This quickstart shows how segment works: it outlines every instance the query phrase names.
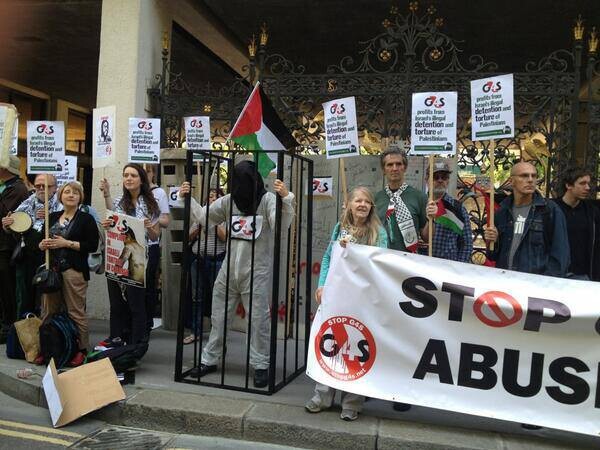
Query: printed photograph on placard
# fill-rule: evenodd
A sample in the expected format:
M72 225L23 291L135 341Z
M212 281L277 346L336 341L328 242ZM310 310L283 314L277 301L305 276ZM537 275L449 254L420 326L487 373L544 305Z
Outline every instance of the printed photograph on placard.
M92 140L93 148L93 168L105 167L111 165L115 159L115 128L116 106L106 106L108 107L97 108L93 110L93 136Z
M107 278L118 282L145 288L146 258L147 249L144 224L142 220L134 217L110 211L107 211L107 216L111 221L111 226L106 231L106 240L105 249L106 253L105 272Z

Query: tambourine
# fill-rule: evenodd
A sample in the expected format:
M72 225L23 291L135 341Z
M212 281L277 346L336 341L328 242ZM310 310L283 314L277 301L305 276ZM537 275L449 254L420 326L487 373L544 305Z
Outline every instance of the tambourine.
M25 212L19 211L21 212L16 212L12 213L10 217L15 221L8 227L13 231L19 233L24 233L30 229L32 225L32 220L30 216Z

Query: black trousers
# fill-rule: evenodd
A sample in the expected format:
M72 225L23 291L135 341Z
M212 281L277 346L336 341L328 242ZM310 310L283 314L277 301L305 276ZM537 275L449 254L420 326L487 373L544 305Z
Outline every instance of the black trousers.
M148 335L146 325L146 289L127 285L123 285L125 297L124 299L120 283L111 280L107 280L110 305L110 337L120 337L129 344L147 343Z
M16 297L15 286L16 278L15 269L9 265L10 258L12 253L11 251L1 251L0 256L0 317L2 328L7 329L11 324L15 322L17 313L16 308Z
M146 321L148 333L149 333L153 325L153 319L158 299L158 291L157 287L158 273L158 269L160 261L160 246L157 244L148 246L148 262L146 272L146 291L145 295L146 301Z

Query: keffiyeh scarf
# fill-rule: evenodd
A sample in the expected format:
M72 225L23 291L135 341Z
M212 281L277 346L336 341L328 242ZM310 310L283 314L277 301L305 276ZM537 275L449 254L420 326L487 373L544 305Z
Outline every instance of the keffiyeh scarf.
M410 212L401 197L402 194L408 186L405 182L393 193L387 184L384 189L390 199L390 203L386 212L386 217L391 240L395 240L393 221L396 222L401 233L407 251L414 253L417 251L418 235Z

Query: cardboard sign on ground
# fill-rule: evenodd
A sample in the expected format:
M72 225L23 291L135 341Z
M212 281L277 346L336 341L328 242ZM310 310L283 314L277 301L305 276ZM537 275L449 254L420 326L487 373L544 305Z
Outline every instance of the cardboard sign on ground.
M117 401L125 399L125 394L118 380L110 360L104 359L72 369L59 375L52 358L43 379L42 383L52 421L54 427L61 427L91 412Z

